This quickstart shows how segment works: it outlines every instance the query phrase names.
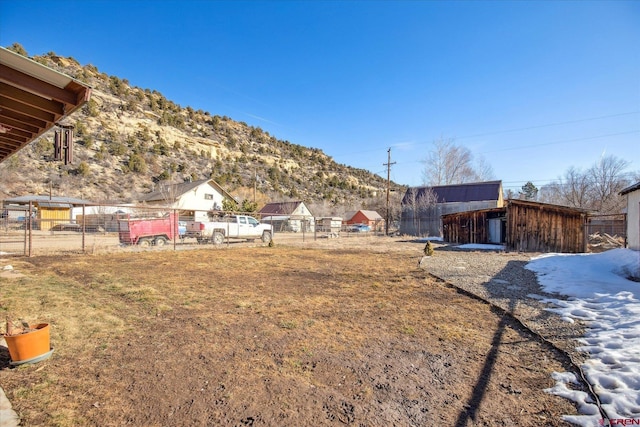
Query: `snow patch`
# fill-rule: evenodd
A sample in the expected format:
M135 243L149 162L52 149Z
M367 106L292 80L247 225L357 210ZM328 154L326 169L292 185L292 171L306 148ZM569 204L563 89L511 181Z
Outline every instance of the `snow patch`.
M570 255L564 254L547 254L533 258L525 267L537 274L539 282L546 292L570 296L568 300L550 299L540 300L550 305L548 310L558 314L568 321L579 320L585 322L587 329L578 350L588 353L589 358L581 367L587 379L592 386L602 404L602 408L610 419L621 420L640 420L640 283L630 280L631 273L640 271L640 252L624 249L615 249L603 253ZM564 416L563 420L586 427L602 425L602 418L595 404L585 392L571 389L568 385L576 383L576 377L569 373L554 373L552 377L556 380L556 385L545 391L575 401L581 415L575 416Z

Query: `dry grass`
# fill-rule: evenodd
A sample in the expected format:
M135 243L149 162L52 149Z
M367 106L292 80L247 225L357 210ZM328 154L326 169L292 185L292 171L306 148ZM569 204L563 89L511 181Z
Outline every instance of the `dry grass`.
M500 320L485 306L436 283L415 266L415 255L401 252L385 254L353 250L304 249L279 246L227 250L157 251L96 256L38 257L12 263L25 277L9 280L0 278L0 314L35 322L50 322L55 355L44 364L0 371L0 377L11 399L29 425L43 424L65 426L91 424L97 412L118 413L127 412L127 398L118 393L119 381L114 359L152 357L154 351L182 362L198 356L205 349L219 356L222 372L243 372L254 378L270 377L274 372L297 383L321 388L322 382L311 367L321 355L337 355L345 360L359 360L372 345L404 343L408 345L461 354L472 352L486 353L491 345L492 332ZM372 394L371 384L362 384L356 392L364 398ZM224 394L229 399L241 391L228 386ZM158 359L150 359L149 369L153 371ZM146 348L138 349L136 342L145 343ZM247 353L241 359L230 354ZM98 374L100 382L91 380Z

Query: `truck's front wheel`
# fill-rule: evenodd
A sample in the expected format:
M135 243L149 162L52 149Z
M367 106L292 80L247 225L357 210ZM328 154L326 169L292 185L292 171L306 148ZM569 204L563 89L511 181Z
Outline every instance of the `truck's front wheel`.
M224 235L220 232L214 232L212 236L212 243L215 245L219 245L223 243L224 241Z
M263 243L268 243L271 241L272 237L271 233L267 231L264 231L262 235L261 239Z

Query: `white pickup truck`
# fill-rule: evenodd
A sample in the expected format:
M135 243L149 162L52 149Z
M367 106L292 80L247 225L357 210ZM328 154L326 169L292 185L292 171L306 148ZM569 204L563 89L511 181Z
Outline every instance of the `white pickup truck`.
M262 224L252 217L243 215L228 215L211 222L188 221L186 225L186 230L185 237L197 238L198 243L206 243L210 242L217 245L222 244L226 238L251 240L260 239L265 243L269 243L272 238L272 226L267 224Z

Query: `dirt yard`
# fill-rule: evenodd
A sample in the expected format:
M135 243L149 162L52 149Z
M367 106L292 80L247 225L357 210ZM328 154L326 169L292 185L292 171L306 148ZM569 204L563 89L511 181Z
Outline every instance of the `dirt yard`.
M53 357L37 364L11 368L7 351L0 351L0 382L24 426L326 426L342 425L363 426L564 426L561 416L577 412L570 402L542 391L553 384L551 372L568 370L560 356L483 303L456 292L417 267L423 245L393 242L373 247L353 239L347 247L333 241L330 247L257 246L175 251L170 250L0 259L0 267L11 263L17 273L14 278L0 277L0 315L52 324Z

